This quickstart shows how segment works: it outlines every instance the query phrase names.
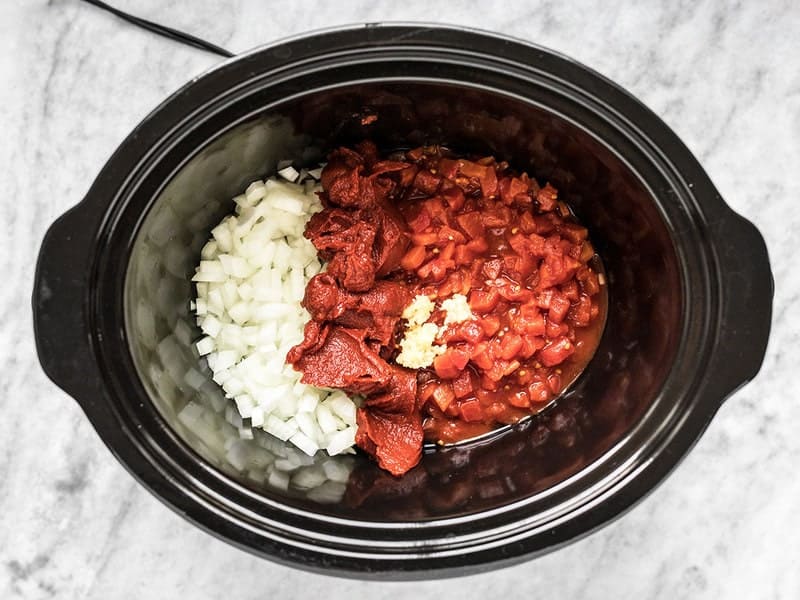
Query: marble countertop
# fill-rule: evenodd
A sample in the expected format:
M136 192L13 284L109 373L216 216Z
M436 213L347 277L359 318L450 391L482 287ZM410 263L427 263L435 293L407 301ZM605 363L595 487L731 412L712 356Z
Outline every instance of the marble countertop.
M308 574L255 558L204 533L169 510L134 481L106 449L77 405L43 375L35 355L29 303L36 253L48 224L82 197L106 159L143 116L176 88L215 64L219 58L151 35L77 0L3 0L0 9L0 113L4 141L0 146L0 210L7 234L0 260L8 284L0 287L0 402L4 433L0 438L0 598L234 598L305 597L352 598L364 593L376 598L458 597L595 598L797 598L800 594L800 476L800 416L794 399L800 318L794 305L800 296L800 277L792 255L800 245L800 184L795 176L800 160L800 71L797 54L800 13L790 0L739 4L722 1L629 3L619 0L576 4L554 1L506 2L502 11L489 8L496 3L407 1L270 3L259 0L111 0L117 6L191 32L236 51L311 29L361 21L420 20L488 28L548 46L591 66L634 93L673 127L703 164L730 206L757 224L767 239L776 283L772 341L759 378L727 400L694 450L665 483L624 517L587 538L546 557L505 570L456 580L408 584L366 583Z

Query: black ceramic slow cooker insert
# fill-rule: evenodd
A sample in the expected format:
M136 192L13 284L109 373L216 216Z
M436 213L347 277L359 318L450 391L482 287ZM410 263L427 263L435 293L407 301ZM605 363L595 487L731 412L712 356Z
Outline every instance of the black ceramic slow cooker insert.
M768 339L773 284L765 244L755 227L729 209L692 155L662 121L623 90L587 68L544 49L484 33L441 27L370 25L313 34L255 50L229 60L178 90L136 128L107 163L83 201L52 224L42 245L33 296L37 347L46 374L78 401L101 437L125 467L160 499L200 527L246 550L288 564L333 574L401 579L453 575L507 565L554 549L612 520L654 488L694 445L724 399L758 372ZM243 440L229 404L212 381L196 388L197 375L210 376L191 343L201 336L187 307L194 292L190 280L210 230L233 206L230 199L253 180L271 175L280 159L313 165L335 146L368 138L387 150L433 143L497 158L554 184L585 225L604 263L609 287L608 321L597 354L574 386L546 413L485 442L426 452L420 465L401 478L389 477L364 456L308 459L266 434ZM203 408L200 420L188 421L184 409L190 401Z

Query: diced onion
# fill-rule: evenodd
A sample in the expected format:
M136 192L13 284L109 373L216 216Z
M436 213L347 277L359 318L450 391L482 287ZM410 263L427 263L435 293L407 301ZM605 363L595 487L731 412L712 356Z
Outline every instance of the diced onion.
M321 390L300 382L301 374L286 364L286 352L302 340L304 325L310 317L301 304L307 282L323 268L312 243L303 236L308 219L323 208L317 194L319 184L307 185L321 177L321 169L297 171L288 161L279 166L279 177L251 183L241 195L234 198L235 214L227 215L211 232L211 237L202 249L200 262L193 277L197 288L197 296L192 307L204 336L194 344L198 354L205 357L211 370L213 379L235 403L237 422L226 413L234 435L244 439L251 435L252 428L260 428L282 441L288 441L300 450L294 460L299 461L323 448L330 454L348 453L354 444L356 407L355 402L340 391ZM196 368L176 378L197 391L207 380ZM181 350L178 341L188 333L177 328L169 346L159 343L160 350L168 354ZM227 461L239 465L242 461L238 444L228 448ZM266 480L268 484L280 487L289 483L274 469ZM319 475L305 474L296 485L309 488ZM196 410L190 408L183 418L191 420ZM241 418L250 419L248 428Z

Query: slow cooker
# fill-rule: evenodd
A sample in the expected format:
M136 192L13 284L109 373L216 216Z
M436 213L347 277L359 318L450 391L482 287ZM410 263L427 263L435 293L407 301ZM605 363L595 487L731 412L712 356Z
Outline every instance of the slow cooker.
M41 363L48 376L79 403L100 436L126 469L164 503L203 529L241 548L285 564L345 576L398 579L449 576L508 565L551 551L608 523L653 490L691 449L724 400L759 371L769 334L773 285L765 243L756 228L726 205L695 158L659 118L618 86L586 67L546 49L496 35L449 27L369 24L310 34L238 55L185 85L145 118L108 161L84 199L50 226L41 248L33 296L36 342ZM305 457L269 435L246 435L192 344L200 335L188 306L194 293L190 279L210 230L232 207L231 199L253 180L273 174L279 160L315 165L332 147L370 138L385 150L440 143L466 153L490 154L553 184L587 228L607 271L609 302L607 323L596 355L576 383L548 411L482 441L449 448L427 449L420 466L399 479L384 473L364 456ZM203 409L189 421L184 410L190 401ZM201 386L186 384L189 372L208 380Z

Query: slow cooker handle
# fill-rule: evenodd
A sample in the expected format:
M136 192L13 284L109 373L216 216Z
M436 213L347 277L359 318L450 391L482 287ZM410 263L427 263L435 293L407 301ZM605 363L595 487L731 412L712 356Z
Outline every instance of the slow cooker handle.
M770 332L774 284L765 240L753 224L730 209L727 214L712 226L722 272L722 321L715 358L718 365L712 372L722 373L723 397L727 397L755 377L762 365Z
M36 348L41 365L50 379L79 402L87 413L91 405L99 401L103 395L102 380L92 353L86 314L86 305L90 260L94 228L88 223L89 217L79 204L58 218L51 226L45 235L37 262L32 299Z

